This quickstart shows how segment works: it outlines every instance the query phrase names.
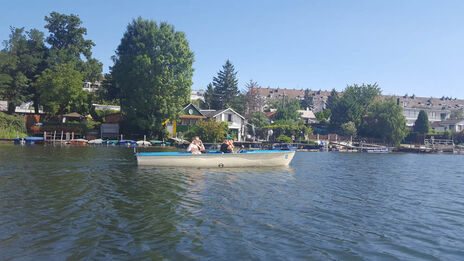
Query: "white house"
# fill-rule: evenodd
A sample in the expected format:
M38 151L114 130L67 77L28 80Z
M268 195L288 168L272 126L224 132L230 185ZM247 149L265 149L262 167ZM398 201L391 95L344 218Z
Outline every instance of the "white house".
M443 131L450 130L455 132L459 132L464 130L464 120L462 119L458 120L448 120L436 122L434 122L431 124L431 128L437 131Z
M207 118L212 118L217 121L222 122L227 122L230 130L235 133L236 137L237 137L238 141L242 141L245 136L245 118L230 108L226 109L218 110L201 110L200 112Z
M407 107L403 107L403 115L406 118L408 127L412 127L417 119L420 111L423 110L427 113L428 118L431 123L436 122L443 121L449 119L450 115L450 110L429 109L411 108Z
M309 108L305 109L307 110L298 110L298 112L300 115L301 121L302 119L305 123L306 124L315 123L317 121L314 113L312 112L314 111L309 110Z

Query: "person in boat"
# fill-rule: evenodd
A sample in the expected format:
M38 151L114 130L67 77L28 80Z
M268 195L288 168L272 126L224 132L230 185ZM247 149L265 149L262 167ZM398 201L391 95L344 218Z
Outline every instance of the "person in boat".
M224 139L223 143L221 144L220 151L223 153L232 153L233 151L233 144L231 147L231 144L228 139Z
M198 136L195 136L190 144L187 149L187 152L191 152L193 154L200 154L205 150L204 146L202 142Z

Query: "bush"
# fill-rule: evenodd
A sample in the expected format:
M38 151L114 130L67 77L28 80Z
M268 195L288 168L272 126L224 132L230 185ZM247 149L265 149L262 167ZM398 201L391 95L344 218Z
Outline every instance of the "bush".
M0 138L10 139L12 138L16 138L17 136L17 132L19 132L19 137L23 137L27 136L27 131L24 116L19 116L21 115L16 116L10 115L0 112Z
M281 134L277 139L277 141L284 143L292 143L292 139L289 137L283 134Z
M198 122L188 131L184 133L184 138L191 140L194 136L199 136L203 142L208 142L213 143L222 141L226 136L228 129L228 124L225 122L218 122L214 120L203 120Z

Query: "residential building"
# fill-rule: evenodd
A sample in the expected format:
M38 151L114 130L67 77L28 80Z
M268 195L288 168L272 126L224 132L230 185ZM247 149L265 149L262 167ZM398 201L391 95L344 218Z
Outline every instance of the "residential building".
M403 109L403 115L406 119L407 121L406 125L409 127L412 127L417 119L420 111L423 110L427 113L428 118L430 123L437 122L438 122L449 119L451 111L447 110L435 109L417 108L413 108L405 107Z
M8 101L0 100L0 111L8 111Z
M230 131L236 136L238 141L244 140L245 136L245 126L246 122L244 117L230 108L226 109L218 110L201 110L200 112L207 118L213 119L220 122L227 122Z
M83 89L83 90L91 92L94 92L100 88L101 84L101 82L97 81L93 82L84 82Z
M298 114L299 112L301 116L300 115L301 120L303 120L306 125L309 124L318 122L317 121L315 115L313 112L314 111L309 110L309 108L305 109L307 110L298 110Z
M458 120L447 120L434 122L431 124L431 128L434 130L439 131L445 131L450 130L454 132L460 132L464 130L464 119L460 119Z
M204 103L205 99L204 100L205 91L203 90L191 90L190 96L190 100L192 101L197 100L202 100Z
M183 108L182 115L180 116L178 120L170 120L166 122L166 130L171 134L169 135L173 137L177 135L175 133L188 131L191 126L195 125L197 122L206 118L194 104L188 104Z

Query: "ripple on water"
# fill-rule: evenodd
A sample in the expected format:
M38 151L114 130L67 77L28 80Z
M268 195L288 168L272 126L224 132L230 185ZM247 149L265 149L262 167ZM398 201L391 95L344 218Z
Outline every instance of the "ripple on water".
M464 255L463 225L464 221L464 176L462 156L398 154L386 155L323 153L297 153L290 168L254 169L188 169L137 167L134 163L131 149L112 147L26 147L0 146L0 251L4 259L175 259L223 259L234 260L249 259L266 260L270 259L367 260L379 259L408 260L460 260Z

